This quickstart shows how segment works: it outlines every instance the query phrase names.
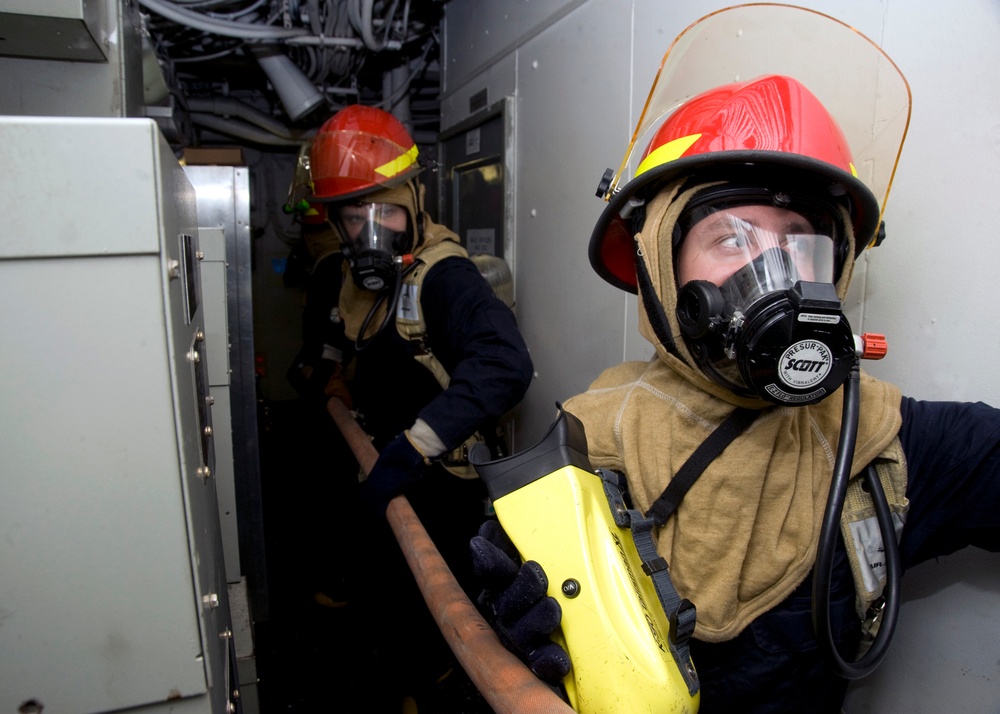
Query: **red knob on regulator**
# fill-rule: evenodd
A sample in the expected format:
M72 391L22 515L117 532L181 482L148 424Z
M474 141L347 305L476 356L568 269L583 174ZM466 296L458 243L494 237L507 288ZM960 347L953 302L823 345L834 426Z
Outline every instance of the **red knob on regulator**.
M866 359L876 360L884 358L887 352L887 343L885 335L876 333L863 333L860 337L856 337L856 347L860 357Z

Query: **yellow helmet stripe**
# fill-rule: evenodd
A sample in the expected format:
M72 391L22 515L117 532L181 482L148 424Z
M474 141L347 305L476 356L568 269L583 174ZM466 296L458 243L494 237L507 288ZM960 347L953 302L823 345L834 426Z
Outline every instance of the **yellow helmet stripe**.
M680 158L703 134L698 133L672 140L658 147L647 155L636 170L636 177L650 169Z
M416 144L409 150L395 159L375 168L375 172L387 178L391 178L411 167L417 161L418 150Z

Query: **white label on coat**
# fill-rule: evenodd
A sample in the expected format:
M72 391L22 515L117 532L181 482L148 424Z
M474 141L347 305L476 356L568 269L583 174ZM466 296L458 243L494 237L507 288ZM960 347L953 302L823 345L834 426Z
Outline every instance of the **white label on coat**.
M418 290L418 286L403 284L397 308L397 318L407 320L415 321L419 320L419 312L417 302Z

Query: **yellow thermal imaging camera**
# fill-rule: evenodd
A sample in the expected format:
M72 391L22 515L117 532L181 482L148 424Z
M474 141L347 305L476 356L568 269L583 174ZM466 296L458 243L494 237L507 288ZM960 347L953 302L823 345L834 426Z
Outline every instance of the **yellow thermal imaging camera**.
M572 708L584 714L695 713L699 705L699 681L689 653L688 641L695 625L695 606L678 596L670 580L666 562L656 554L652 536L653 521L627 506L617 473L592 470L587 454L587 443L583 423L560 407L558 416L544 438L530 450L491 462L487 451L473 449L470 459L489 491L499 521L524 560L534 560L542 566L549 580L548 595L558 600L563 612L560 628L552 637L567 650L573 667L563 682Z

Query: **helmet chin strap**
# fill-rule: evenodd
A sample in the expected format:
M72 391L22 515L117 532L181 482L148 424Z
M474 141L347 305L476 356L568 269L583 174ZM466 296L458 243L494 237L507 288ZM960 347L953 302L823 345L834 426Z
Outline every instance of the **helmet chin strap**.
M424 186L418 183L417 179L412 179L406 183L413 195L415 212L413 219L414 239L410 251L415 252L423 245L424 241L423 200Z
M636 257L635 261L638 285L643 303L651 326L657 338L667 351L679 359L682 359L673 340L668 320L662 304L653 287L645 262L639 254L637 243Z

